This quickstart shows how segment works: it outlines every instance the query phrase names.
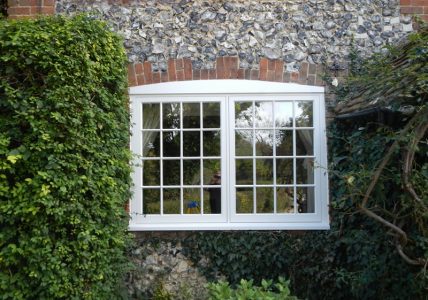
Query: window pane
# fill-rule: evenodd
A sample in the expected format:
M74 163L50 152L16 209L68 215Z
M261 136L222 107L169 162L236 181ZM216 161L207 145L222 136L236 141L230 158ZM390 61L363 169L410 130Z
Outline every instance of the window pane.
M277 184L293 184L293 159L276 159L276 178Z
M184 206L185 210L184 211L185 214L200 214L201 211L200 190L199 188L184 188L183 190Z
M235 146L236 156L252 156L253 154L253 131L251 130L236 130L235 135Z
M295 104L295 115L296 127L312 127L313 125L313 105L312 101L296 101Z
M163 184L166 185L180 185L180 160L163 160Z
M180 214L181 209L180 190L179 188L174 188L170 189L163 189L163 213L166 214Z
M294 213L294 200L293 196L294 192L292 191L295 190L291 187L279 187L281 188L277 188L277 213Z
M297 184L313 184L314 182L314 167L313 169L314 164L314 160L311 158L307 158L305 159L296 159L296 170Z
M256 155L259 156L272 156L273 154L273 130L256 130L255 132L256 148Z
M253 198L253 188L237 188L236 191L236 213L253 213L254 209L253 204L254 203Z
M219 184L218 181L219 180L218 176L221 176L221 172L220 161L219 159L204 159L203 162L204 184L207 185L215 184Z
M172 131L168 132L163 132L163 156L166 157L176 157L180 156L180 132L178 131Z
M313 147L313 130L296 130L296 154L299 155L312 155L314 154Z
M256 180L257 184L273 184L273 159L257 159L256 162Z
M298 212L301 213L314 213L315 211L315 203L314 201L315 197L314 192L314 188L312 187L298 187L296 190L297 196L296 194L297 200Z
M143 161L143 185L146 186L156 186L160 185L160 161L156 160L151 160L147 161Z
M203 134L203 155L206 156L219 156L221 155L220 146L221 141L220 136L220 131L204 131Z
M143 189L143 214L160 214L160 190L158 189Z
M256 190L257 213L273 213L274 211L274 190L272 187L266 188L268 187L257 187Z
M204 199L204 214L220 214L221 212L221 188L211 187L203 189L205 190L203 195Z
M255 105L255 118L254 116L255 123L255 127L261 128L262 127L272 127L273 125L273 107L272 102L256 102Z
M151 103L149 104L143 104L143 129L157 129L161 127L159 127L160 121L160 104L156 103Z
M203 103L203 127L206 128L220 128L220 103Z
M183 128L200 128L200 103L183 103Z
M143 145L143 156L146 157L160 157L160 132L158 131L145 131L142 133Z
M287 101L283 102L275 102L275 126L278 127L292 127L293 109L293 103L290 101Z
M238 128L246 128L250 127L250 129L253 125L253 107L252 102L236 102L235 105L235 127Z
M183 155L186 156L200 156L200 132L198 131L186 131L188 132L183 132Z
M163 123L163 128L166 129L179 129L180 127L180 103L163 103L163 117L162 115Z
M253 184L253 160L251 159L236 159L236 184Z
M276 155L279 156L292 156L293 154L293 131L291 130L280 130L276 131Z
M186 185L199 185L200 183L200 160L183 160L183 183Z

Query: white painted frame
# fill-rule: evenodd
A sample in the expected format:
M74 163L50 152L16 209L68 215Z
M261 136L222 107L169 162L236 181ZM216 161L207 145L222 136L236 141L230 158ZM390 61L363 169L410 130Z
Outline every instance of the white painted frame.
M141 153L141 139L134 138L140 136L141 122L141 104L145 102L166 101L181 99L185 102L192 101L221 101L221 124L222 178L230 178L227 182L222 180L222 215L171 215L157 216L132 214L140 210L141 200L141 170L138 166L138 159L134 163L134 171L132 176L134 184L133 195L130 201L130 211L131 217L129 228L132 231L159 230L294 230L329 229L328 200L328 183L324 91L323 87L300 85L296 84L246 80L202 80L196 81L171 82L133 87L129 88L131 114L132 132L130 147L134 153ZM314 176L315 194L315 213L299 214L281 214L275 215L267 214L239 215L235 213L235 198L234 187L235 183L234 158L234 101L244 100L312 100L314 107L314 154L317 166Z

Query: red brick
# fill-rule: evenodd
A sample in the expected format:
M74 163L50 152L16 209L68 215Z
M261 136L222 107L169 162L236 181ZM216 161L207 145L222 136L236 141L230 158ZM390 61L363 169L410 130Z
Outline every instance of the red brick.
M267 73L266 79L269 81L274 81L275 77L275 71L273 70L268 70Z
M182 70L177 70L176 75L177 80L179 81L183 81L185 78L184 74L184 70L180 69Z
M410 7L404 6L406 7L401 7L401 13L404 14L422 14L423 12L423 7L413 7L415 6Z
M184 76L185 80L192 80L193 76L192 75L192 64L191 59L185 58L187 59L183 59L184 65Z
M238 63L238 58L236 57L226 57L224 58L225 72L225 78L230 79L228 78L234 79L237 77Z
M129 86L136 86L137 84L137 80L135 74L134 65L132 64L128 64L128 82Z
M428 14L428 6L425 6L424 9L424 14Z
M184 67L183 59L177 59L176 62L176 70L182 70Z
M141 63L138 63L134 64L135 73L138 74L136 75L142 74L144 73L143 66L143 64Z
M153 83L158 83L162 82L160 80L160 72L154 72L153 75Z
M207 80L209 77L209 71L206 69L202 69L201 72L201 79L203 80Z
M208 72L209 79L215 79L217 78L217 74L216 69L210 69Z
M161 72L161 82L168 82L169 80L168 72L164 71L165 72Z
M245 70L243 69L238 69L237 72L237 78L240 79L245 79Z
M428 1L426 0L412 0L412 6L426 6L428 5Z
M137 85L144 85L145 83L145 81L144 74L137 74L136 78L137 80Z
M288 72L284 72L283 77L283 82L290 82L291 76L292 75Z
M307 82L308 85L315 85L315 75L310 75L312 74L308 75Z
M299 81L299 73L297 72L292 72L291 74L290 81L296 83Z
M24 6L40 6L39 1L37 0L19 0L19 6L23 7Z
M8 0L7 3L9 8L15 6L19 6L19 2L21 1L17 0Z
M201 78L201 72L198 68L198 70L194 69L196 70L193 70L193 80L200 80Z
M31 8L29 7L18 7L14 6L16 7L9 7L8 11L8 15L11 16L17 16L30 15L31 13Z
M55 0L44 0L43 3L44 6L55 6Z
M411 1L413 0L400 0L400 5L403 5L401 6L406 5L411 5Z
M421 16L421 17L424 21L428 23L428 14L426 15Z
M306 62L302 62L300 68L299 73L301 78L305 78L306 79L308 75L309 64Z
M176 61L172 59L171 59L169 60L168 61L168 77L169 81L175 81L177 80L176 73Z
M268 70L270 70L274 71L275 69L275 61L277 60L268 60Z
M259 71L257 70L251 70L250 77L251 80L258 80L259 78Z
M246 80L250 80L251 76L251 70L250 69L246 69L245 72L245 78Z
M275 65L275 76L274 81L278 81L281 82L283 78L283 70L284 62L280 60L276 60Z
M322 86L324 85L324 81L322 79L321 75L317 75L315 81L315 85L318 86Z
M147 84L151 84L153 82L152 75L151 63L146 61L147 62L144 62L143 66L145 78L145 83Z
M224 61L223 57L218 57L216 61L216 68L217 74L216 78L219 79L224 79L225 77L225 70Z
M308 74L313 75L317 74L316 73L316 64L309 64L309 67Z
M268 73L267 69L260 69L259 79L262 80L267 80L267 71Z

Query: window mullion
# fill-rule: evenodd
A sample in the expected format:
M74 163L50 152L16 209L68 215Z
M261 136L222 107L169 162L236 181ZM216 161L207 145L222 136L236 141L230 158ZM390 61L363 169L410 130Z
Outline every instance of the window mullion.
M180 110L179 108L180 116L180 143L180 192L180 214L183 215L184 213L184 202L183 198L184 196L183 181L184 183L183 174L183 150L184 146L183 137L183 104L180 100Z
M257 214L257 200L256 196L257 192L256 185L256 161L255 157L256 153L256 144L255 125L255 101L252 101L252 124L253 144L253 153L252 157L253 163L253 208L253 214Z
M297 154L296 147L296 121L295 100L293 100L292 103L292 128L293 136L292 134L293 152L293 198L294 214L298 213L297 200L297 189L296 185L297 181L296 175L297 175L296 169L297 165L296 160L296 152Z
M164 179L163 172L163 103L161 100L159 104L160 108L160 122L159 126L160 130L160 148L160 154L159 152L160 158L160 207L160 212L161 216L164 215L164 211L163 206L164 202L163 191L163 177Z
M277 144L276 137L276 128L275 115L276 117L275 110L275 101L272 101L272 107L273 113L272 111L273 123L272 122L273 130L273 141L272 145L273 149L273 160L272 164L273 168L272 173L273 171L273 190L274 188L273 194L274 200L273 198L274 208L274 214L277 214L277 200L276 173L276 142Z

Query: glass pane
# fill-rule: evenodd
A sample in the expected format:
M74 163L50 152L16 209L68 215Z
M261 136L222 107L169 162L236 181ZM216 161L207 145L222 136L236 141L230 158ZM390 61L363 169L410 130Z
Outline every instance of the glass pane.
M200 190L199 188L185 188L183 189L184 209L185 207L184 213L187 214L200 214L201 211Z
M312 155L314 154L313 147L313 130L296 130L296 154L299 155Z
M238 128L246 128L250 127L250 129L253 125L253 107L252 102L235 102L235 127Z
M314 192L314 188L312 187L298 187L296 190L297 195L296 196L297 200L298 212L301 213L314 213L315 211L315 203L314 201L315 197Z
M149 104L143 104L143 129L159 129L160 121L160 104L158 103L151 103Z
M220 146L220 131L204 131L203 134L203 155L206 156L219 156L221 155Z
M256 148L256 155L259 156L273 156L273 130L256 130L255 132Z
M253 160L251 159L236 159L236 184L253 184Z
M172 131L168 132L163 132L163 156L166 157L176 157L180 156L180 132L178 131Z
M255 119L254 117L255 123L255 127L261 128L262 127L272 127L273 125L273 107L272 102L256 102L255 105Z
M187 132L183 132L183 155L186 156L200 156L200 132L198 131L189 131Z
M235 146L236 156L252 156L253 154L253 131L251 130L236 130L235 133Z
M293 159L276 159L276 178L277 184L293 184Z
M219 184L219 175L221 178L221 173L220 160L216 159L204 159L203 162L203 170L204 184L207 185L215 184Z
M261 187L263 188L258 187L257 189L256 187L256 197L257 213L273 213L274 211L274 190L272 187L266 188L268 187Z
M143 154L144 157L160 157L160 132L158 131L144 131L142 134Z
M143 214L160 214L160 190L158 189L143 189Z
M163 184L166 185L180 185L180 160L163 160Z
M293 102L289 101L286 101L282 102L275 102L275 126L278 127L291 127L293 126L292 122L293 112Z
M236 191L236 213L253 213L254 211L253 202L254 204L253 197L253 188L237 188Z
M296 170L297 184L313 184L314 182L314 167L313 169L314 163L314 159L310 158L305 158L307 159L296 159Z
M183 160L183 183L186 185L199 185L200 183L200 160Z
M220 128L220 103L215 103L209 102L211 103L203 103L203 127L206 128Z
M180 214L181 210L180 189L178 188L175 188L171 189L163 189L163 210L164 214Z
M279 156L292 156L293 154L293 131L291 130L280 130L276 131L276 155Z
M257 184L273 184L273 159L257 159L256 162L256 180Z
M156 186L160 185L160 161L156 160L151 160L147 161L143 161L143 185L146 186Z
M205 187L203 196L204 198L204 214L220 214L221 212L221 188L209 187L211 188L206 188Z
M183 103L183 128L200 128L200 103Z
M163 121L163 128L166 129L179 129L180 127L180 103L163 103L162 107L163 109L163 113L162 117Z
M277 188L277 213L294 213L294 199L293 195L295 190L291 187L279 187L281 188Z
M295 104L295 113L296 127L312 127L313 125L313 105L312 101L296 101Z

